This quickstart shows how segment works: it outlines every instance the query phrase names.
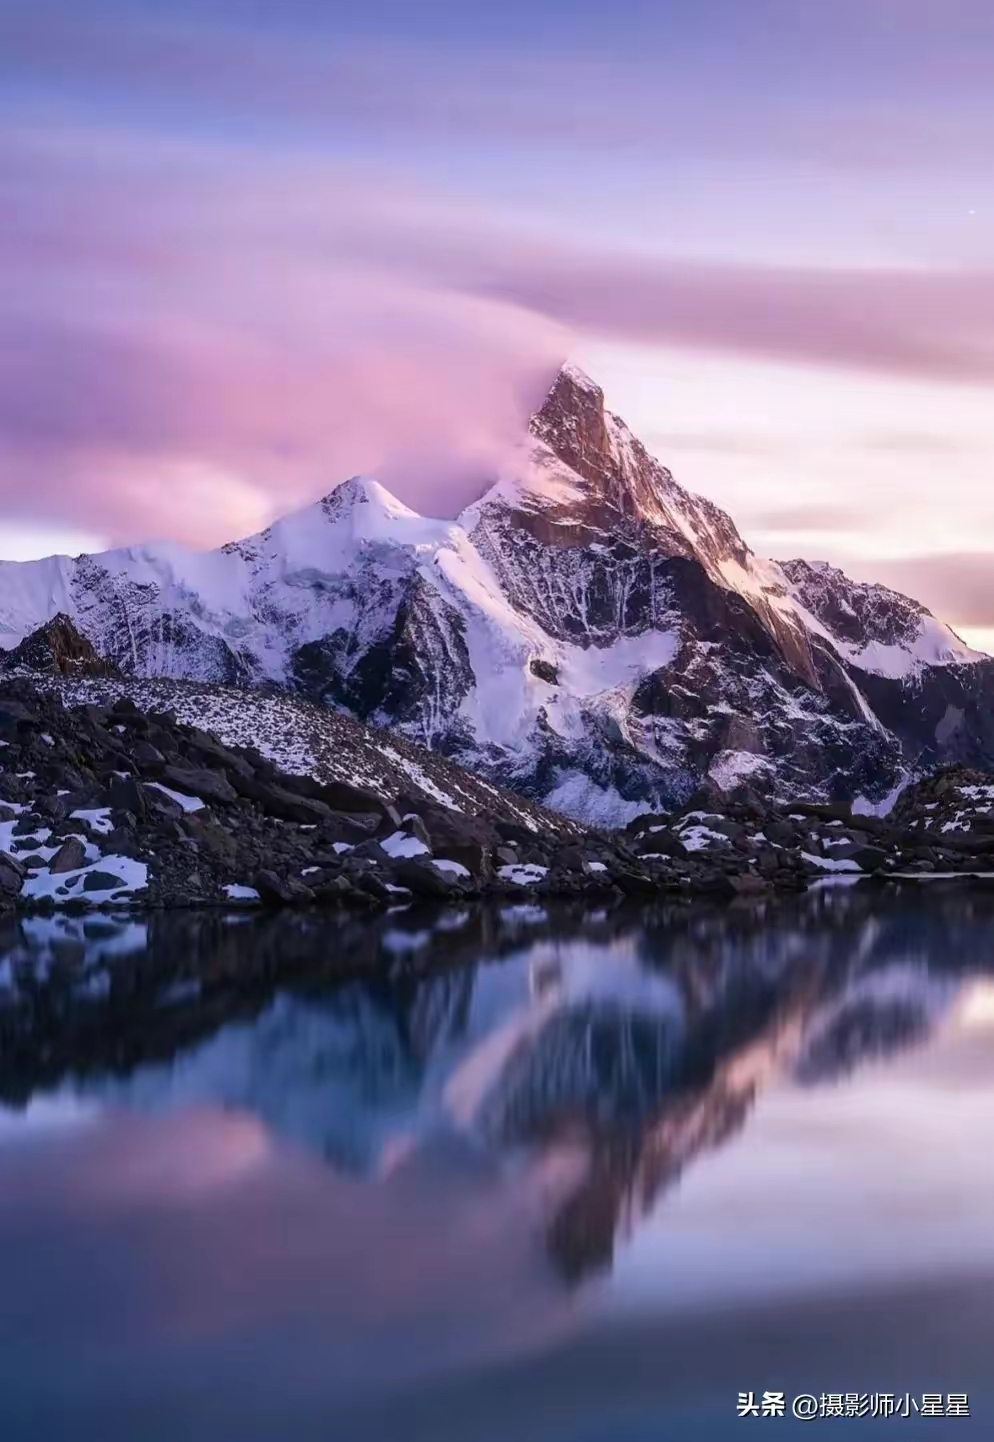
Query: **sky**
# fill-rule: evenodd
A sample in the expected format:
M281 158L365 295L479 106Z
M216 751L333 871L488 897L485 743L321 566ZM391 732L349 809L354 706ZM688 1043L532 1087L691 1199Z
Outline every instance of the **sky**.
M250 532L358 471L376 475L419 510L452 515L479 491L567 356L602 383L608 400L684 484L724 505L760 554L825 559L918 596L978 644L994 644L994 192L994 6L980 0L624 0L503 0L498 7L443 0L0 0L0 556L16 558L166 537L205 547Z

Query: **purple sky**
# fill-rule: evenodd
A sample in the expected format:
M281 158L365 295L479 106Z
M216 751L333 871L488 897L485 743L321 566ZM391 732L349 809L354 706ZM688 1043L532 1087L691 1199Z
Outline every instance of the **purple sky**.
M207 545L253 529L358 469L375 473L421 509L452 512L480 486L559 361L569 354L603 382L609 399L685 483L729 507L751 544L767 554L824 557L913 591L975 637L994 624L994 488L989 481L994 442L994 217L989 158L994 146L994 11L985 0L717 0L507 1L501 5L300 0L6 0L0 21L0 554L19 555L165 535Z

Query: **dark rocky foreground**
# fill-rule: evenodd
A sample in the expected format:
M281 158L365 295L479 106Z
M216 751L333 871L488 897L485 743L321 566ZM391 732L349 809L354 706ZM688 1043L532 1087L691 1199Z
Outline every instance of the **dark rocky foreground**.
M953 767L908 790L888 819L852 814L847 807L797 803L777 808L751 792L723 802L719 812L703 793L681 814L641 816L623 832L585 830L535 806L524 816L512 797L470 814L397 790L387 795L341 781L287 774L251 747L224 746L214 735L164 712L142 712L126 697L109 706L66 707L57 693L14 678L0 688L0 909L25 913L199 906L390 907L416 900L459 902L482 895L575 897L618 901L626 897L731 900L805 888L812 880L983 870L994 865L994 783L983 774Z

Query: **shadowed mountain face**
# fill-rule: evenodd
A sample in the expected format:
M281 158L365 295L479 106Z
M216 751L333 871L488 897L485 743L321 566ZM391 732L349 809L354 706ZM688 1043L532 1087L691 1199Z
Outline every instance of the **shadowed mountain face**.
M69 617L59 612L0 658L2 669L12 672L26 671L69 678L80 677L114 678L120 674L115 666L101 657L88 639L80 634Z
M126 673L230 684L271 682L379 725L395 728L536 799L592 822L623 823L634 814L686 800L703 781L723 793L745 784L786 795L883 799L906 770L948 760L994 765L994 662L979 656L917 603L884 588L855 583L831 567L799 560L779 564L754 557L725 512L683 490L606 406L601 389L579 371L565 367L501 476L454 523L420 518L373 480L355 478L259 535L202 555L164 545L0 567L0 634L11 646L58 611L67 613L102 654Z
M657 1206L689 1166L747 1126L754 1101L769 1081L788 1075L807 1088L832 1084L862 1064L921 1042L949 1009L965 979L985 974L994 955L994 893L938 890L928 898L852 890L812 893L769 913L669 909L608 915L518 907L338 924L306 917L244 919L234 927L218 917L155 917L148 928L72 919L11 923L2 941L2 961L34 956L39 980L29 1007L0 1015L0 1094L22 1100L71 1076L85 1097L161 1112L212 1104L254 1114L270 1132L322 1157L335 1170L373 1185L395 1158L428 1155L442 1143L514 1163L525 1186L566 1154L573 1163L546 1192L545 1243L558 1275L573 1283L611 1264L617 1237ZM60 976L74 948L89 959L89 986L68 1007ZM273 995L273 957L296 983ZM202 983L183 981L193 956Z

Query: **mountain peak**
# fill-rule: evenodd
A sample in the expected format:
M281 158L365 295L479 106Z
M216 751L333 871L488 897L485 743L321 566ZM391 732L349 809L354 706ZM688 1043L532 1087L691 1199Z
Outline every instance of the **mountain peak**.
M367 506L380 515L394 519L418 518L418 513L407 506L377 480L363 475L356 475L343 482L323 497L320 504L327 513L341 514L355 506Z
M581 395L587 395L597 398L603 405L603 390L595 380L583 369L571 361L567 361L562 365L550 390L549 396L559 388L567 388Z
M556 465L540 455L525 484L530 492L550 496L560 522L572 519L612 533L620 526L647 523L669 533L674 553L690 554L699 537L701 519L706 531L720 530L720 549L737 554L744 549L730 521L707 502L683 492L670 473L631 432L622 419L606 408L603 388L580 368L569 362L560 369L540 409L531 417L530 433L555 459Z
M408 506L378 481L367 476L354 476L321 499L317 508L332 525L346 549L358 543L382 543L417 548L438 542L451 523L427 518ZM313 532L313 508L300 514L304 531ZM319 542L309 540L306 545L326 546L327 536Z
M290 571L329 574L346 569L359 548L367 544L418 547L432 542L445 523L429 521L405 505L381 483L367 476L357 475L346 480L318 500L279 518L262 532L221 547L218 556L239 556L257 566L265 556Z
M545 443L578 474L590 481L603 481L606 465L611 463L611 446L603 389L571 362L561 368L542 405L532 418L530 425L531 433Z

